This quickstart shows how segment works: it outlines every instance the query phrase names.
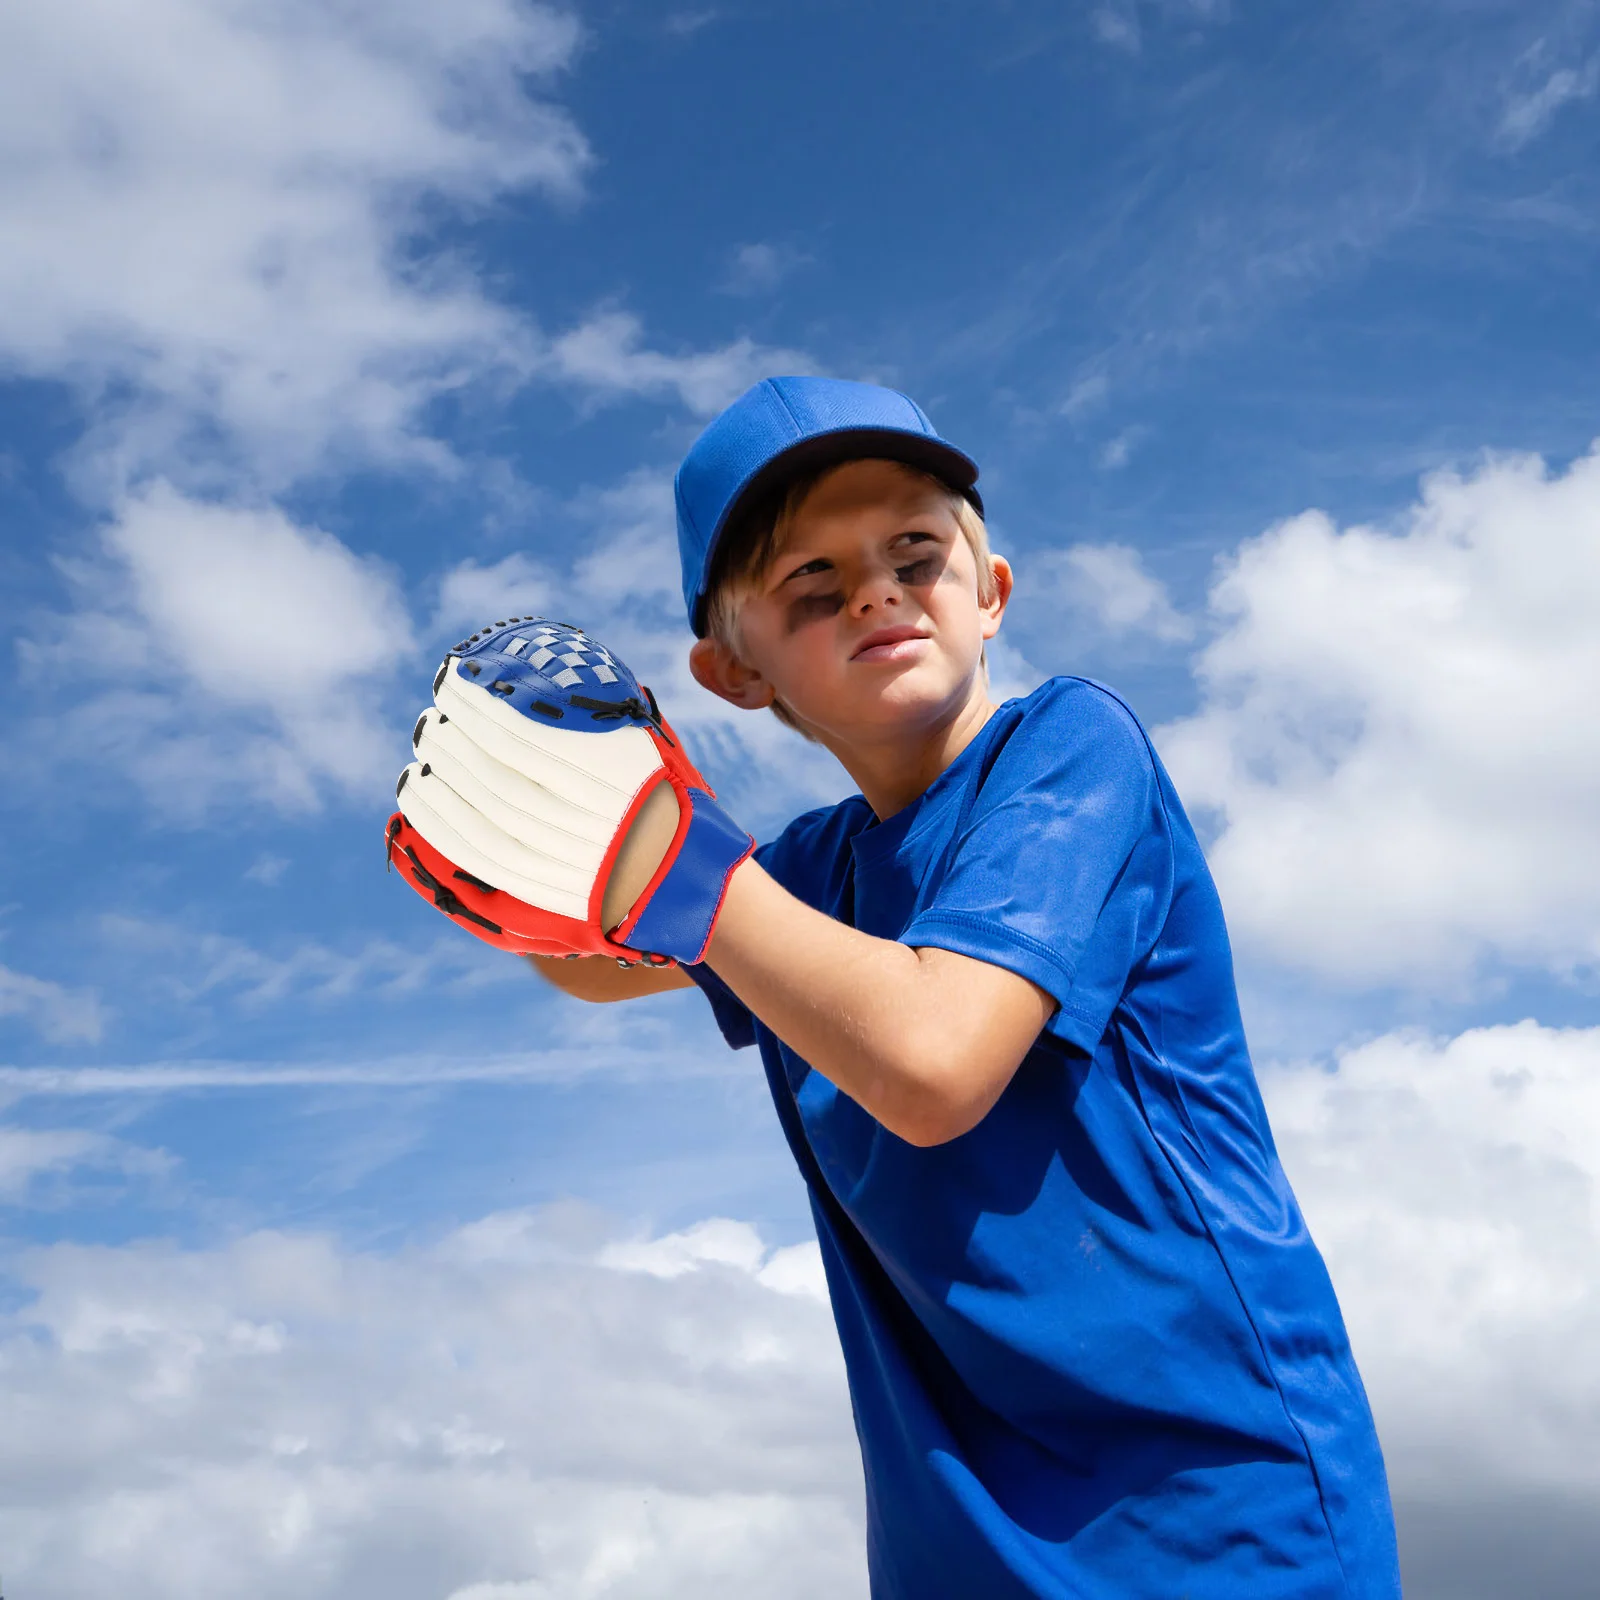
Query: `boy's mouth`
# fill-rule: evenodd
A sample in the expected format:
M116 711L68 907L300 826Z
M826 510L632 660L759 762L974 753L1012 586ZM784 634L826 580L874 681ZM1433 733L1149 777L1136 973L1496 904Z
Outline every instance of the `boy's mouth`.
M915 627L908 625L899 625L874 631L862 640L850 658L854 662L887 662L907 658L916 653L916 642L926 640L928 636Z

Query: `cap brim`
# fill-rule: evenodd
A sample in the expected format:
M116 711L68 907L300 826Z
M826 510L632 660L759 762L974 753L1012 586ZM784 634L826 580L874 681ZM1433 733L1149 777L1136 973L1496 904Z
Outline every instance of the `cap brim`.
M726 508L709 541L705 561L707 574L714 568L716 552L728 527L749 507L764 496L771 495L792 479L852 460L885 459L899 462L933 476L967 499L982 516L983 504L975 483L980 472L975 461L942 439L895 429L855 428L813 435L799 441L764 463L739 489ZM696 635L704 636L706 596L704 592L697 599L693 624Z

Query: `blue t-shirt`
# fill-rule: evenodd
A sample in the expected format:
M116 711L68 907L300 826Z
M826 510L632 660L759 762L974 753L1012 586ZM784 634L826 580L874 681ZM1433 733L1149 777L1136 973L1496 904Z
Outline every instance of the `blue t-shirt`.
M1244 1041L1222 908L1194 834L1138 720L1112 693L1082 679L1060 678L1003 707L919 799L880 824L860 795L800 818L757 855L768 872L803 901L874 936L958 952L1020 973L1051 994L1059 1007L992 1110L968 1133L932 1149L903 1142L776 1039L706 967L693 968L731 1045L759 1043L780 1118L809 1187L866 1468L869 1566L875 1600L1180 1600L1375 1600L1400 1593L1393 1524L1379 1444L1330 1281L1279 1164Z

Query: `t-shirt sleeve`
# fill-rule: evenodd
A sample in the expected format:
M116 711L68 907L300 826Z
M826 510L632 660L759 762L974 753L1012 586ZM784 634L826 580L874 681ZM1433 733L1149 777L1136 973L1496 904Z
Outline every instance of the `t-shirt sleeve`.
M1110 693L1080 680L1063 680L1040 695L999 747L956 834L936 890L899 937L906 945L947 949L1017 972L1051 994L1060 1007L1046 1030L1090 1053L1103 1034L1134 969L1152 949L1172 896L1173 849L1154 758L1137 720Z
M756 1043L755 1020L749 1009L705 962L683 967L685 972L707 997L715 1019L728 1045L736 1050Z

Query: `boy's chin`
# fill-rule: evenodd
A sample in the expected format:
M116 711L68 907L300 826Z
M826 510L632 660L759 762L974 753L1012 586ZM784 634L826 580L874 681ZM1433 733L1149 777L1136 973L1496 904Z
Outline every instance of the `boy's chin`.
M887 733L895 730L937 725L966 700L972 689L972 680L951 681L951 676L912 668L866 690L857 687L828 706L817 706L810 712L796 704L796 713L820 730L848 737L852 732Z

